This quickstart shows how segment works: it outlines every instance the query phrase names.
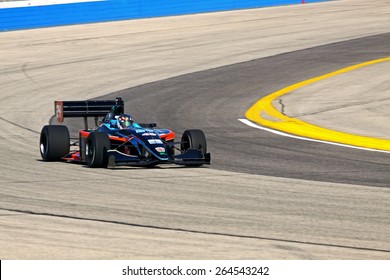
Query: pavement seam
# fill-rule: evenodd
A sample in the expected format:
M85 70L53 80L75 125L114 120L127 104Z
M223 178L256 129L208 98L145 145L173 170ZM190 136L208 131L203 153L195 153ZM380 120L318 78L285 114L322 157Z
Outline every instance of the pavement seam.
M383 249L354 246L342 245L326 243L315 242L284 239L247 235L225 233L204 231L187 229L179 228L174 228L159 226L149 225L145 225L133 223L100 219L83 217L71 216L62 214L58 214L38 212L23 210L0 208L0 210L3 210L32 215L37 216L44 216L48 217L61 218L94 222L102 223L106 223L126 226L159 230L180 232L207 235L219 236L236 238L253 239L257 240L270 241L308 245L329 247L356 250L390 253L390 250Z

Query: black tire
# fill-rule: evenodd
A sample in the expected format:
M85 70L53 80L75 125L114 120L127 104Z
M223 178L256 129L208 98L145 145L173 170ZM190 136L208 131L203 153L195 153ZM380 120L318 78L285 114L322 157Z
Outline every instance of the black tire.
M190 148L202 150L203 154L207 154L207 144L205 135L202 130L194 129L190 129L192 130L185 130L183 134L181 140L181 148L182 152L184 152Z
M70 150L70 136L68 128L66 126L58 125L47 125L42 128L40 136L40 150L41 156L44 161L58 161L68 154Z
M107 151L109 150L111 146L109 138L107 134L102 132L91 132L88 137L86 143L86 161L88 166L92 168L107 167L108 161Z

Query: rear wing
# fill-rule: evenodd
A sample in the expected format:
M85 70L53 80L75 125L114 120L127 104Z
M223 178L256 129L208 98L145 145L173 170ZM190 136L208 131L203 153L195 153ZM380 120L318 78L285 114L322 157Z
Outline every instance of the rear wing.
M62 123L65 118L83 117L85 124L85 128L88 129L88 117L94 117L96 126L98 122L98 117L102 117L106 115L111 112L115 114L123 114L124 110L124 104L123 99L119 97L114 100L98 100L76 101L55 101L54 106L55 114L58 122Z

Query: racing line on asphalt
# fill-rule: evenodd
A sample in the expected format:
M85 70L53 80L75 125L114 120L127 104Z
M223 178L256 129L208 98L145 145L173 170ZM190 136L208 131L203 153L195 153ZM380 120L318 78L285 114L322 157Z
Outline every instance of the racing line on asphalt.
M272 104L275 99L307 85L341 74L345 73L367 66L388 61L390 61L390 57L386 57L380 59L372 60L347 67L288 86L270 94L262 98L256 102L246 111L245 115L246 119L238 119L243 123L254 128L261 129L281 135L298 139L330 144L346 147L361 149L380 152L390 153L390 140L361 136L323 128L288 116L278 111ZM262 115L266 115L269 119L264 118Z

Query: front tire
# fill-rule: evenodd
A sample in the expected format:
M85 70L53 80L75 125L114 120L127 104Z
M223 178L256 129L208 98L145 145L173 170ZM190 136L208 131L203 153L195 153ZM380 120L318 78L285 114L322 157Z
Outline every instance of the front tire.
M111 148L110 140L107 134L102 132L91 132L88 137L86 143L86 157L87 165L92 168L107 167L108 161L107 151Z
M194 129L190 130L188 130L184 131L184 132L181 139L181 151L184 152L191 148L201 150L203 154L207 154L207 144L205 135L202 130Z
M58 161L68 154L70 150L70 136L68 128L66 126L58 125L47 125L42 128L40 136L40 152L41 156L44 161Z

